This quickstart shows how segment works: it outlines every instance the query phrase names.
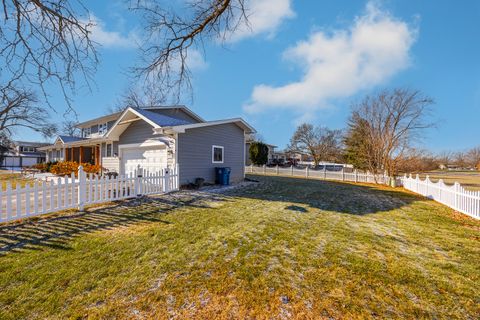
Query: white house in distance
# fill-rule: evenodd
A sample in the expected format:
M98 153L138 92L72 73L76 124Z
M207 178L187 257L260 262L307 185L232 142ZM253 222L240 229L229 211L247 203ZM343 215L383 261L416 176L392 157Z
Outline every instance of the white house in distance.
M197 178L203 178L207 182L215 182L215 167L231 167L230 181L238 181L244 179L245 161L245 142L246 136L256 131L241 118L225 119L213 121L206 121L185 106L156 106L154 107L134 108L130 107L119 113L114 113L78 124L82 133L82 137L59 136L53 144L41 149L47 153L47 161L74 161L82 163L87 162L101 166L110 172L116 172L122 175L132 175L138 166L147 171L154 172L169 167L178 166L180 184L194 183Z

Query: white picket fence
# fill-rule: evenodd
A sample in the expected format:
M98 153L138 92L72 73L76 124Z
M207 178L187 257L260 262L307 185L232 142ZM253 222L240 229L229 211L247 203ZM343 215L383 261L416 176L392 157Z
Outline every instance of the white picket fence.
M385 184L390 184L390 177L385 174L372 174L372 173L355 170L352 172L347 172L343 169L340 171L328 171L325 166L323 170L311 170L308 166L304 169L300 169L293 166L289 167L284 167L274 166L276 167L258 166L250 165L245 168L245 172L255 174L268 175L291 176L317 179L330 180L370 183Z
M480 191L470 191L465 189L457 182L452 185L446 185L442 179L437 182L432 182L428 176L422 181L417 174L415 178L412 175L408 176L404 175L401 179L404 188L411 191L424 196L441 203L455 210L463 213L477 219L480 219Z
M179 189L179 178L178 167L171 169L164 169L154 172L149 172L139 166L133 175L127 176L110 177L86 174L80 165L78 176L73 175L60 178L55 181L35 181L32 186L27 184L24 188L17 184L14 190L8 182L5 191L0 189L0 222L5 222L43 214L73 208L83 210L86 205L101 203L130 198L144 195L165 193Z
M430 180L428 176L425 180L421 180L418 175L414 178L410 175L405 177L395 178L396 186L402 186L406 189L434 200L448 206L453 209L480 220L480 191L470 191L465 189L458 183L451 185L447 185L441 180L435 183ZM352 172L320 170L312 170L307 167L304 169L299 169L292 166L287 168L281 167L252 166L245 167L245 173L268 175L291 176L318 179L357 182L384 184L389 185L392 178L385 174L381 175L374 175L368 172L363 172L355 170Z

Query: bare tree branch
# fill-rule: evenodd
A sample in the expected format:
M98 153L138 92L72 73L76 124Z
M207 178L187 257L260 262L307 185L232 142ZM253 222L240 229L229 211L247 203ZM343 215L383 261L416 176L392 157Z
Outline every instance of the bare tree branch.
M8 87L18 82L24 84L28 83L39 87L48 104L49 98L47 85L54 84L58 85L67 103L71 107L71 96L74 92L76 87L75 79L78 74L84 79L84 82L88 87L98 62L95 45L90 38L89 28L93 25L89 22L88 11L79 0L1 0L3 14L0 23L0 76L3 83Z
M22 88L9 86L0 88L0 135L10 138L16 129L21 128L27 128L40 133L46 137L52 136L56 131L56 127L48 121L49 117L46 109L38 105L38 100L36 96L32 91Z
M136 76L153 79L162 90L162 95L178 102L183 89L191 92L191 74L188 64L189 49L203 50L203 44L205 40L225 40L226 35L236 30L240 23L248 23L245 5L246 0L193 0L187 3L185 8L181 8L182 15L172 9L168 10L164 9L164 3L158 0L132 0L130 9L140 13L145 24L145 29L147 37L142 49L143 65L135 69Z

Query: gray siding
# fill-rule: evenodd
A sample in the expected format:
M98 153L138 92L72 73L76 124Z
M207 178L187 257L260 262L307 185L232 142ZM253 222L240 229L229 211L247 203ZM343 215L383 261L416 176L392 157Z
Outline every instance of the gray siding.
M153 138L153 129L151 125L141 119L130 124L124 132L120 135L119 140L119 144L126 144L141 143L148 139Z
M244 162L245 158L244 151L244 131L235 124L221 124L223 125L210 126L201 128L189 129L184 133L178 134L178 160L180 176L180 184L186 184L195 181L196 178L204 178L206 182L213 183L215 179L214 167L231 167L231 173L230 180L233 182L242 180L244 177ZM212 163L212 145L224 146L224 164Z

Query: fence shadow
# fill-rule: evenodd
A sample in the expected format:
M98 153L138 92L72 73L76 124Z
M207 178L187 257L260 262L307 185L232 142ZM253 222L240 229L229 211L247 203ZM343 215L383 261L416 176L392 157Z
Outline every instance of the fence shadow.
M261 182L257 187L237 192L237 196L270 201L274 201L291 202L298 205L346 214L359 215L364 215L397 209L408 205L413 202L420 200L426 200L423 197L391 190L387 188L380 188L372 185L347 183L325 180L288 177L270 176L249 175L250 178L257 180ZM285 208L292 211L299 211L299 206L291 205Z
M216 201L223 201L227 199L219 195L195 193L178 192L171 194L120 201L104 207L90 210L86 212L69 212L36 217L0 226L0 256L10 252L20 252L24 250L39 250L43 247L47 247L62 250L70 250L68 243L73 238L89 233L142 223L160 223L169 224L169 221L164 220L165 215L177 208L186 206L190 207L203 208L209 207L207 202Z

